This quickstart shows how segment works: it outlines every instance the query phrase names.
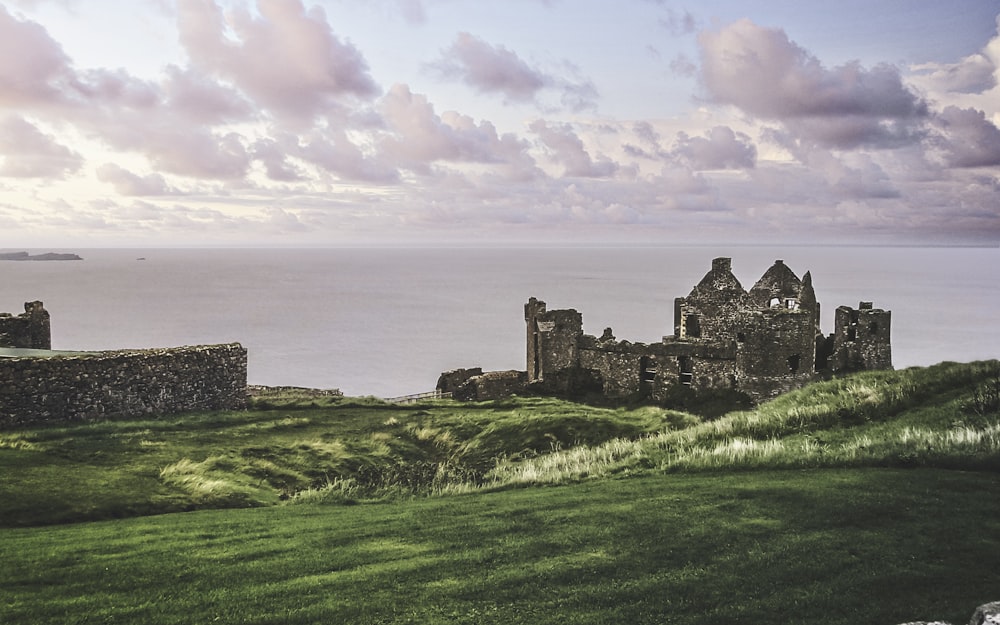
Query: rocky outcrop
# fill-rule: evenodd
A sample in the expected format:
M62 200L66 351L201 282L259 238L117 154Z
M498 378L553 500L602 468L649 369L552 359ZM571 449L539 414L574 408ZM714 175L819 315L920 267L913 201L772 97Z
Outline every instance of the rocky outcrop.
M32 255L27 252L13 252L9 253L0 253L0 260L17 261L55 261L84 260L79 255L71 253L45 253L36 255Z
M1000 601L980 605L974 612L969 622L969 625L1000 625ZM951 624L941 621L915 621L901 624L902 625L951 625Z
M968 625L1000 625L1000 600L979 606L974 613Z

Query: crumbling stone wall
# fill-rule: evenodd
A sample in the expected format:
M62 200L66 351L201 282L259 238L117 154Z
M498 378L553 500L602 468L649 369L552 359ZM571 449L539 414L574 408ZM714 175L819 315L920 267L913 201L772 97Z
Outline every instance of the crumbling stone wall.
M444 372L440 375L435 389L442 394L453 393L464 385L469 379L484 374L481 367L457 369Z
M0 358L0 427L16 425L68 421L125 418L146 414L166 414L186 411L240 409L247 404L247 351L240 344L229 344L143 350L109 351L35 357Z
M483 401L506 397L523 392L526 386L526 372L522 371L512 370L508 371L493 371L472 376L451 392L454 399L465 401Z
M24 303L25 312L16 316L6 313L0 313L0 347L51 350L50 314L44 308L43 303L38 301Z
M832 353L828 366L833 371L855 371L891 368L891 345L890 341L891 319L891 312L874 308L872 302L861 302L857 310L844 306L838 307L835 312L835 330L832 336Z

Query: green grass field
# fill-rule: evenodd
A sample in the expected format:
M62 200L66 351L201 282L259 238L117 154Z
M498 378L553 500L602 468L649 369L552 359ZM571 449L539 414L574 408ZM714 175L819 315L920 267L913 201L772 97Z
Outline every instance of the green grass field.
M391 406L368 400L278 396L245 412L196 414L168 418L0 430L0 623L844 623L896 624L920 619L965 622L974 606L1000 597L1000 414L991 390L998 383L996 361L864 374L811 386L758 408L710 420L654 407L602 408L540 398L471 404L440 402L417 406Z

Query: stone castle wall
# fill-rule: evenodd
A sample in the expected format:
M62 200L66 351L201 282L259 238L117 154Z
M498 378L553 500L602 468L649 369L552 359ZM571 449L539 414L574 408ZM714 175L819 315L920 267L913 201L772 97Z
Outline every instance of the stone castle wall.
M40 423L125 418L146 414L166 414L194 410L217 410L245 408L247 393L247 351L240 344L229 344L159 349L57 354L46 357L0 358L0 427Z
M51 349L50 317L40 301L24 303L25 312L16 316L6 313L0 313L0 347L39 349Z

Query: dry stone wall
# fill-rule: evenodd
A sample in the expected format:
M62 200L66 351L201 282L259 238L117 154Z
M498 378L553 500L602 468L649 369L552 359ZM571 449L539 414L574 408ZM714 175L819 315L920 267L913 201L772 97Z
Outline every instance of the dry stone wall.
M45 357L0 358L0 427L39 423L124 418L147 414L166 414L194 410L242 409L247 403L247 351L240 344L229 344L157 349L78 353Z

